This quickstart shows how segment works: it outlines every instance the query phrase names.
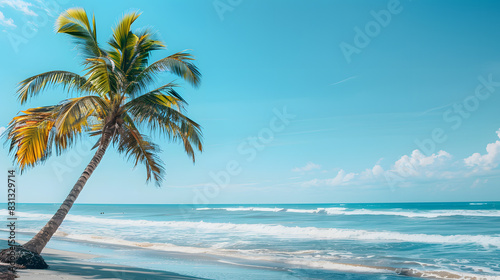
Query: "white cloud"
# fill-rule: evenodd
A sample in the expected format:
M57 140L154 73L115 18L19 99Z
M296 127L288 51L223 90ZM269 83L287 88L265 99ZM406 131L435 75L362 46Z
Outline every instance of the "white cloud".
M392 171L404 177L416 176L431 177L442 174L442 169L448 167L448 165L445 165L451 157L451 155L445 151L440 150L437 154L433 154L429 156L425 156L420 150L417 149L412 152L411 156L405 155L395 162Z
M328 179L315 179L302 183L302 185L307 186L337 186L348 182L355 178L357 174L353 173L347 173L342 169L341 169L334 178Z
M4 127L0 127L0 135L7 129Z
M383 175L385 171L384 170L379 164L376 164L373 168L369 169L367 169L360 174L360 179L367 180L372 180L377 178Z
M4 14L0 11L0 25L6 26L9 27L16 27L12 18L5 18Z
M479 153L474 153L469 157L464 159L464 164L470 167L475 167L479 170L490 170L498 166L500 162L500 141L498 140L493 143L489 143L486 147L487 154L482 155ZM496 131L498 137L500 138L500 130Z
M332 186L336 186L350 181L357 175L354 173L347 173L342 169L341 169L334 178L326 180L326 184Z
M22 12L27 15L34 16L38 16L34 11L30 9L30 6L32 6L32 4L21 0L0 0L0 6L2 6L7 5L14 9Z
M410 183L415 180L432 178L436 179L451 178L457 175L458 171L451 161L452 156L448 153L444 151L440 151L436 154L426 156L419 150L415 150L409 155L404 155L393 164L389 170L385 170L378 162L371 168L369 168L360 173L347 173L345 170L341 169L334 178L326 179L313 179L302 183L303 186L332 186L356 184L363 185L371 185L375 183L388 183L386 175L396 176L405 182L405 184Z
M486 145L486 154L475 153L465 159L453 160L452 155L447 152L442 150L427 156L417 149L412 151L411 155L404 155L393 163L388 169L384 169L379 160L372 168L368 168L359 173L349 173L342 169L337 174L334 178L326 179L314 179L300 183L304 186L327 186L350 185L364 185L387 184L391 185L396 184L400 186L410 186L416 183L431 180L437 184L449 179L460 180L474 176L489 174L500 165L500 140L493 142ZM471 188L475 188L488 182L488 180L480 178L472 183ZM315 164L311 164L309 168L303 167L299 170L309 169ZM496 133L500 139L500 128ZM299 171L297 167L294 171Z
M305 166L301 167L297 167L292 169L293 172L303 172L310 171L315 169L319 169L321 166L317 164L311 163L313 162L308 162Z
M376 176L382 175L384 171L382 167L379 165L375 165L372 169L372 173Z
M451 155L444 151L440 151L436 154L425 156L419 149L412 151L411 155L404 155L393 164L390 169L386 171L379 163L375 164L372 168L369 168L360 173L347 173L345 170L341 169L334 178L328 179L313 179L302 183L303 186L334 186L352 184L360 184L367 185L377 183L383 183L387 180L386 175L389 173L395 175L403 180L411 180L431 178L449 178L456 174L450 170L450 164Z

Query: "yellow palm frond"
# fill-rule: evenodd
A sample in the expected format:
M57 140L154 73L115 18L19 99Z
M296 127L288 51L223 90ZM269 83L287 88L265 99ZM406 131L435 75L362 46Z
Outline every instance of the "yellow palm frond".
M54 121L59 109L59 106L49 106L30 109L23 111L21 115L17 116L10 122L6 132L7 136L11 140L10 145L10 153L13 153L16 160L22 171L29 166L34 166L37 162L44 161L50 153L49 136L54 125Z
M6 135L10 141L10 152L13 153L16 160L22 170L42 162L51 154L53 147L58 155L70 147L81 133L90 130L89 119L92 117L98 120L106 116L101 113L107 111L107 105L104 100L97 96L84 96L63 101L60 105L34 108L23 111L11 121L6 131Z
M98 46L97 39L95 17L93 17L91 27L86 11L82 8L71 8L62 13L58 18L55 26L56 32L68 34L74 38L77 46L86 58L87 57L103 56L104 51Z

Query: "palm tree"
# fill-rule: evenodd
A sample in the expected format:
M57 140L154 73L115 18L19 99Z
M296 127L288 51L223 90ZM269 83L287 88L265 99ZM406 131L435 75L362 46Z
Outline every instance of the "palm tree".
M202 152L201 130L198 124L184 115L186 102L175 90L176 84L168 83L151 90L150 86L162 72L170 72L180 77L195 87L199 86L201 74L193 63L194 57L186 52L179 52L149 64L149 59L152 51L164 49L165 45L156 39L150 30L131 32L131 25L141 15L135 12L124 15L115 28L106 48L102 48L97 41L95 17L90 22L84 8L71 8L62 13L56 21L56 32L70 35L84 59L85 73L81 75L66 71L51 71L31 77L21 82L17 91L21 104L49 87L58 85L69 92L76 92L78 97L66 99L56 105L33 108L23 111L11 121L5 133L10 144L10 151L21 171L45 161L54 151L58 155L70 147L85 133L96 138L96 152L65 200L55 214L39 232L28 242L22 246L27 250L39 255L60 225L105 153L111 143L120 152L137 164L142 162L146 167L148 181L154 180L159 187L163 179L164 167L158 155L159 147L139 130L144 130L166 136L169 140L182 142L185 150L194 162L196 149Z

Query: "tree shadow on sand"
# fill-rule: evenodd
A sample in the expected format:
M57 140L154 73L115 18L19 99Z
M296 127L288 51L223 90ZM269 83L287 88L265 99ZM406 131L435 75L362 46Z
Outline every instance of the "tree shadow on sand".
M91 263L79 259L62 257L58 255L50 254L43 254L49 265L49 269L41 270L28 269L24 270L18 270L18 275L23 279L49 279L51 275L58 274L72 275L81 279L119 279L142 280L170 279L177 280L188 280L203 279L165 271L153 270L102 263ZM70 276L64 279L72 279Z

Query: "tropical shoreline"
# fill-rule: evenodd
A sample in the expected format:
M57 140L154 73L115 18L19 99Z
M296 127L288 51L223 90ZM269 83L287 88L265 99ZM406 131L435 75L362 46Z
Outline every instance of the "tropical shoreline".
M241 277L249 274L256 275L262 279L300 279L294 277L282 278L289 274L286 269L257 265L253 262L239 262L237 258L227 257L225 261L209 254L199 253L165 252L139 246L122 245L103 243L98 240L89 241L67 238L63 235L54 236L49 245L42 251L41 255L49 266L49 269L17 269L18 275L23 279L39 279L43 280L56 279L154 279L246 279ZM19 233L19 244L25 244L30 237L25 233ZM83 267L87 270L79 269Z

